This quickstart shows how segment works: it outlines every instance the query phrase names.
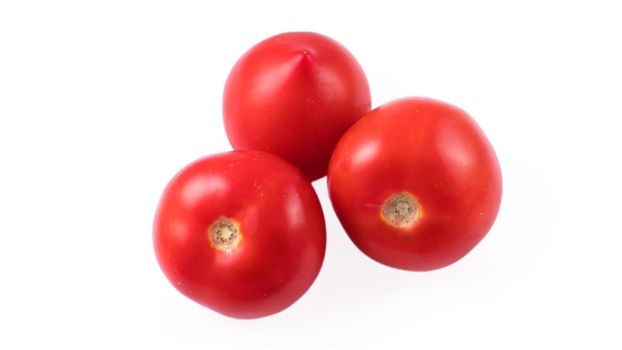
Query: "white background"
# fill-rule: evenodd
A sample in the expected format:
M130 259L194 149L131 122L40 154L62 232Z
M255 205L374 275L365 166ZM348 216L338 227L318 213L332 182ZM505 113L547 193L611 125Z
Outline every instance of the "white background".
M1 1L0 15L0 349L32 348L250 349L387 348L432 349L621 348L622 228L621 220L622 14L614 2L484 1L377 2L371 5L333 1L279 2L265 0L245 3L230 1ZM221 119L221 92L229 70L243 52L262 39L283 31L312 30L331 36L351 50L367 73L375 106L399 97L414 95L433 97L463 107L480 123L497 150L504 174L504 196L500 214L492 231L468 256L448 268L422 274L386 268L368 259L350 243L330 207L324 178L314 184L322 201L328 225L328 248L324 266L315 284L299 302L280 314L250 322L230 319L202 307L177 293L159 270L151 246L151 222L163 186L179 168L202 155L229 150Z

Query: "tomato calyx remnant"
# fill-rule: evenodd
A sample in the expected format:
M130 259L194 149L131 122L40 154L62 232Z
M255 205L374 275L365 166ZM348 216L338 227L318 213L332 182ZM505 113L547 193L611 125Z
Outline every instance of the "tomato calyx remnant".
M413 226L420 216L421 212L420 206L416 199L409 192L400 192L395 194L394 194L386 200L382 206L381 213L383 220L393 227L402 229L406 229Z
M237 247L242 238L238 223L235 220L222 216L213 222L209 229L209 236L210 242L215 249L228 253L230 253L233 249Z

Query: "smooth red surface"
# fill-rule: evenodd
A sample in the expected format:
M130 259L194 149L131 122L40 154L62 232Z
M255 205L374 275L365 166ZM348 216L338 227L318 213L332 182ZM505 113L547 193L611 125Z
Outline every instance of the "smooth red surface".
M357 247L370 257L386 265L409 270L429 270L449 265L464 256L486 235L495 220L500 204L502 189L500 168L493 148L480 128L469 115L457 107L438 101L422 98L405 98L384 105L368 113L347 132L336 147L329 166L328 185L333 206L345 230ZM422 213L418 221L409 229L400 229L389 226L381 217L381 206L388 197L397 192L409 192L420 202Z
M267 151L286 159L304 172L310 180L314 180L326 175L329 158L336 144L344 132L357 120L370 109L371 103L369 86L363 70L351 53L337 42L323 35L307 32L291 32L274 36L263 41L253 47L242 56L232 69L225 86L223 104L224 123L229 140L234 149L255 149Z
M307 178L292 165L275 156L260 151L236 151L201 158L182 169L170 182L163 193L155 218L153 235L155 251L162 270L175 288L193 300L223 314L238 318L253 318L265 316L285 309L305 293L320 271L325 251L325 224L319 201ZM222 215L240 222L242 238L238 246L228 253L213 247L210 242L209 226Z

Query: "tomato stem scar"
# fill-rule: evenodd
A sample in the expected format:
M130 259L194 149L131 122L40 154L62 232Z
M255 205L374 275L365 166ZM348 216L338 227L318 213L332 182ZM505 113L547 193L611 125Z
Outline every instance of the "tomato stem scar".
M394 194L385 201L382 207L381 216L385 222L394 227L403 229L412 227L420 216L421 212L420 206L414 196L407 192L401 192Z
M242 237L240 232L239 225L235 220L222 216L213 222L209 229L209 237L211 245L218 250L230 253L233 249L237 247Z

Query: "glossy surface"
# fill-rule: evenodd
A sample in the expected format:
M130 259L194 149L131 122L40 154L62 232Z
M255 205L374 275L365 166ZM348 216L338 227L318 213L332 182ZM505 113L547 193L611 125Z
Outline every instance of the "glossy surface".
M272 155L257 151L235 151L201 158L182 169L170 182L163 193L155 218L153 235L155 251L162 270L175 288L193 300L226 315L238 318L254 318L269 315L284 309L297 300L310 287L320 270L325 252L325 224L319 201L307 178L292 165ZM231 237L228 230L238 228L240 237ZM221 247L230 243L230 250ZM213 242L218 233L219 241Z
M371 104L369 87L364 72L352 54L337 42L323 35L305 32L294 32L277 35L261 42L245 53L234 66L229 76L224 90L223 109L225 127L229 139L234 149L255 149L267 151L286 159L303 171L309 179L314 180L326 175L329 158L340 137L351 125L370 109Z
M472 118L461 109L439 101L421 98L406 98L383 105L367 114L346 133L337 146L330 163L328 181L331 200L342 225L352 240L365 254L386 265L409 270L428 270L443 267L463 257L486 235L495 220L500 204L502 189L500 169L495 153L487 138ZM415 223L408 227L392 227L383 217L383 205L392 195L402 193L419 205Z

